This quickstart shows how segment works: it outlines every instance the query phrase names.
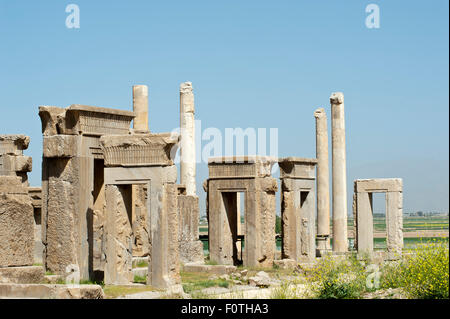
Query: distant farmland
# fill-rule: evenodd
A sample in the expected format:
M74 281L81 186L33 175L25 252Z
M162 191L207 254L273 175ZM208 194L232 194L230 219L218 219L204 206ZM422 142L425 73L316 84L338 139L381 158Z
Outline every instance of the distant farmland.
M412 249L418 244L435 240L448 242L449 232L449 216L415 217L404 216L403 223L404 247L406 249ZM377 250L386 249L386 221L384 217L374 217L374 248ZM205 249L207 250L207 245L208 225L200 225L199 229L202 241L204 242ZM348 233L350 244L353 244L354 232L354 223L353 218L348 218ZM281 238L277 238L277 248L280 249L281 245ZM330 225L330 229L332 229L332 225Z

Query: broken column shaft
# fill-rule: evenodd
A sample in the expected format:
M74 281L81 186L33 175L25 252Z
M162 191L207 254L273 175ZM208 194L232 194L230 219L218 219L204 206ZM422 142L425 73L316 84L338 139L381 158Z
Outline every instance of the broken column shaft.
M329 165L327 119L327 118L324 108L318 108L314 113L316 124L316 157L318 161L317 166L317 245L319 250L324 250L329 249L330 221L330 208L329 185Z
M346 158L345 135L344 97L343 93L337 92L332 94L330 98L332 118L332 190L333 194L332 198L333 220L333 252L345 252L348 250L347 235L347 202L346 179Z
M148 87L145 85L134 85L133 88L133 109L135 116L133 123L133 127L135 131L140 132L140 131L145 132L149 132L148 117Z
M181 157L180 166L180 183L185 185L186 189L186 194L194 196L196 195L196 157L195 134L195 120L194 115L195 111L194 104L194 96L191 82L185 82L180 85L180 124L181 136L180 159Z

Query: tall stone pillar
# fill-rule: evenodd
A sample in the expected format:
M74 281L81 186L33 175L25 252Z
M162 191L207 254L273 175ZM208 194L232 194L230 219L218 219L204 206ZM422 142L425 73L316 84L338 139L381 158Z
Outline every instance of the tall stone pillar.
M316 121L316 157L318 161L317 166L317 249L320 251L330 249L330 208L329 185L329 165L327 119L327 118L324 108L319 108L313 113Z
M192 84L191 82L185 82L180 85L180 118L181 140L180 159L181 157L180 168L180 183L185 185L186 189L186 194L194 196L196 195L196 154L195 139L194 98Z
M148 117L148 87L145 85L134 85L133 88L133 110L136 117L134 118L133 125L134 130L138 132L142 131L143 132L149 132Z
M334 92L330 97L332 120L332 190L333 194L332 198L333 220L333 251L340 253L348 251L347 226L347 201L346 178L346 158L345 135L344 97L342 92Z

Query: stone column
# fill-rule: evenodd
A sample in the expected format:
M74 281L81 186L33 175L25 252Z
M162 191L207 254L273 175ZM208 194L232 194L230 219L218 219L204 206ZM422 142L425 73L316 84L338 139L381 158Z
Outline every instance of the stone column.
M136 116L133 122L133 127L135 131L140 132L140 131L145 132L149 132L148 117L148 87L145 85L134 85L133 88L133 110Z
M347 226L347 201L346 178L346 158L345 135L344 97L342 92L336 92L331 95L330 99L332 116L332 189L333 195L332 199L333 219L333 251L340 253L348 251Z
M195 139L194 98L192 84L191 82L185 82L180 85L180 119L181 139L180 156L181 160L180 163L180 183L185 185L186 189L186 194L194 196L196 195L196 154Z
M318 161L317 168L317 247L319 251L330 249L330 242L329 238L330 232L330 214L329 181L329 167L328 144L327 117L324 108L319 108L313 113L316 121L316 157Z

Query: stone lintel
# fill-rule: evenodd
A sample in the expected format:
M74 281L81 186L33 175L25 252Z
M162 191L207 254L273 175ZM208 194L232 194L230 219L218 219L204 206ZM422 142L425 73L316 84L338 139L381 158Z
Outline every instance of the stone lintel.
M109 108L93 106L83 105L77 104L73 104L67 108L67 111L81 111L97 113L108 114L117 115L121 116L134 118L135 114L131 111Z
M208 164L228 164L233 163L237 164L244 163L253 163L251 164L260 163L272 163L272 164L277 162L277 158L268 156L255 156L249 155L247 156L234 156L214 157L210 157L208 160Z
M364 192L370 192L368 193L377 192L402 192L403 187L402 178L381 178L379 179L358 179L354 181L355 187L355 191L359 193Z
M173 159L176 153L180 135L173 133L163 133L159 134L147 134L125 135L109 135L100 137L100 143L104 153L105 165L110 167L119 166L125 167L134 166L169 166L173 165Z
M129 133L131 122L135 116L134 112L108 108L82 105L75 104L68 107L63 116L58 116L58 127L61 134L76 135L84 135L99 136L104 135L127 134Z
M28 193L32 200L32 204L34 208L41 208L42 206L42 188L40 187L28 187Z
M211 158L208 160L209 174L209 179L244 179L262 177L271 177L271 172L273 164L277 161L274 157L258 156L233 156L231 157L225 157Z
M280 179L288 178L301 179L315 179L315 167L318 163L317 159L306 158L294 157L288 157L286 158L280 158L278 162L280 169Z

